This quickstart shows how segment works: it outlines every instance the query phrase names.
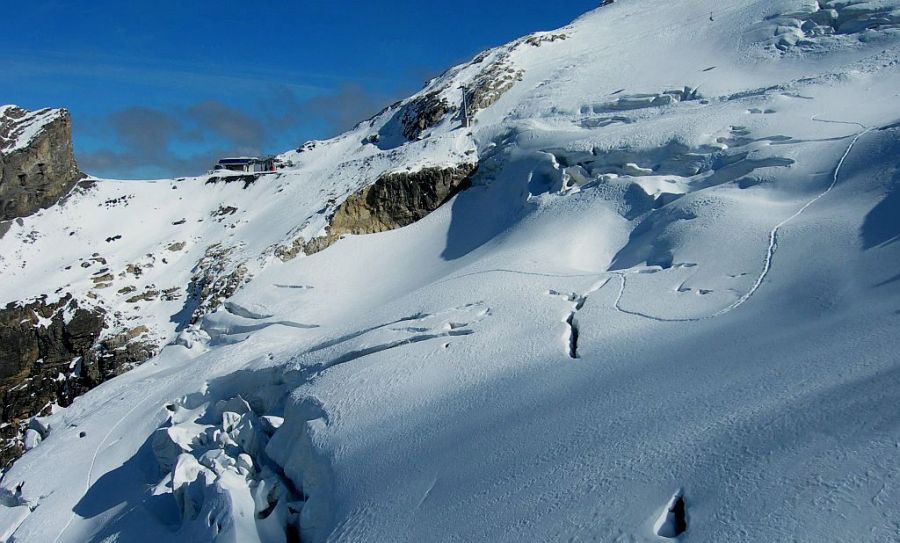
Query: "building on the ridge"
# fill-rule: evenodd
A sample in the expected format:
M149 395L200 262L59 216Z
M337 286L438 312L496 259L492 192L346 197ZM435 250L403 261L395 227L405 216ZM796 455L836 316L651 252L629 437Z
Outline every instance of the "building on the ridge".
M275 163L275 157L257 158L259 157L230 157L220 159L213 169L216 173L223 170L228 171L247 173L259 173L274 172L276 168Z

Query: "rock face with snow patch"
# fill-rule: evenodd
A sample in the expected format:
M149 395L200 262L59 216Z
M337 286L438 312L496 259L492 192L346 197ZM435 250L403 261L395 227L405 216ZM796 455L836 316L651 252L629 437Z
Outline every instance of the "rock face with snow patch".
M24 305L10 304L0 312L0 393L3 399L2 422L11 424L3 429L4 442L0 451L0 460L5 467L21 452L21 444L16 441L16 422L37 414L51 403L65 404L82 390L100 382L98 367L82 363L90 358L90 352L104 325L103 313L80 308L70 297L53 303L48 303L43 299ZM66 311L72 312L68 323L64 315Z
M487 109L495 103L518 82L522 80L525 71L513 67L509 61L509 52L504 51L494 61L487 65L479 75L466 90L466 99L469 106L469 116L473 115L480 110ZM520 44L525 42L518 42L510 48L510 52ZM537 44L542 43L537 40Z
M78 169L72 149L71 122L68 111L61 109L43 109L32 112L13 106L0 106L0 220L7 220L28 215L54 204L71 189L82 176Z
M69 295L55 302L48 302L45 297L26 304L10 304L0 311L0 395L3 401L0 452L0 467L5 468L23 452L22 421L42 413L53 404L66 406L75 398L134 364L140 363L155 354L156 346L148 342L134 341L148 330L140 326L126 332L101 340L101 335L106 327L106 314L102 309L83 307Z
M456 111L456 107L451 105L445 98L441 98L438 92L432 92L414 100L405 106L401 120L404 135L410 140L415 140L426 130L440 123L446 115Z
M206 314L214 310L226 299L235 293L238 288L249 278L246 266L241 263L235 263L231 261L230 256L234 249L218 244L214 244L208 247L203 257L196 263L191 282L187 289L190 297L196 305L190 318L190 323L195 323Z

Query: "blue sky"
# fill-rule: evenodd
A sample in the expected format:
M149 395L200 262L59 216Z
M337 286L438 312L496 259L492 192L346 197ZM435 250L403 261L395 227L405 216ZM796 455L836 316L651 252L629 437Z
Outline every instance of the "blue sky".
M489 48L533 31L555 29L594 7L600 2L581 0L550 2L543 0L457 0L453 2L414 0L349 1L303 0L187 0L125 1L1 0L5 32L0 42L0 104L13 103L30 109L50 106L68 108L73 115L76 155L83 170L105 177L140 178L200 174L221 154L272 153L292 148L306 140L331 136L420 88L426 79Z

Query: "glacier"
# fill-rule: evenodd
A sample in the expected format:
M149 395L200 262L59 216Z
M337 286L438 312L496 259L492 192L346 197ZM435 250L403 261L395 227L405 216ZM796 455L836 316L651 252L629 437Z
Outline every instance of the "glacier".
M137 182L93 179L61 203L16 222L0 240L0 296L5 303L55 292L88 293L121 323L139 322L164 346L158 356L39 419L46 430L0 481L0 540L20 542L115 541L900 541L900 243L900 0L753 0L745 2L617 0L559 28L492 49L430 81L422 91L337 137L279 155L291 167L248 183L194 178ZM343 202L384 175L478 162L470 186L415 223L390 230L332 236L326 247L281 258L284 248L325 237ZM215 279L234 282L200 314L190 292L200 261L217 268ZM175 288L183 295L127 301L125 295ZM112 287L98 290L91 277L104 257Z

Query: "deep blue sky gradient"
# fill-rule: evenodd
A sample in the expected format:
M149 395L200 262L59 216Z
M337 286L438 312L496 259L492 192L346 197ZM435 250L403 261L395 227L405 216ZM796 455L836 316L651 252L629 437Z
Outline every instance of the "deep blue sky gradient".
M73 114L76 152L83 170L106 177L137 178L200 174L219 154L279 152L296 146L306 140L331 136L379 110L384 105L418 90L427 78L486 49L534 31L555 29L598 5L599 1L491 0L459 0L452 2L416 0L350 1L300 0L218 1L0 0L0 11L4 16L4 35L0 39L0 104L13 103L30 109L50 106L68 108Z

